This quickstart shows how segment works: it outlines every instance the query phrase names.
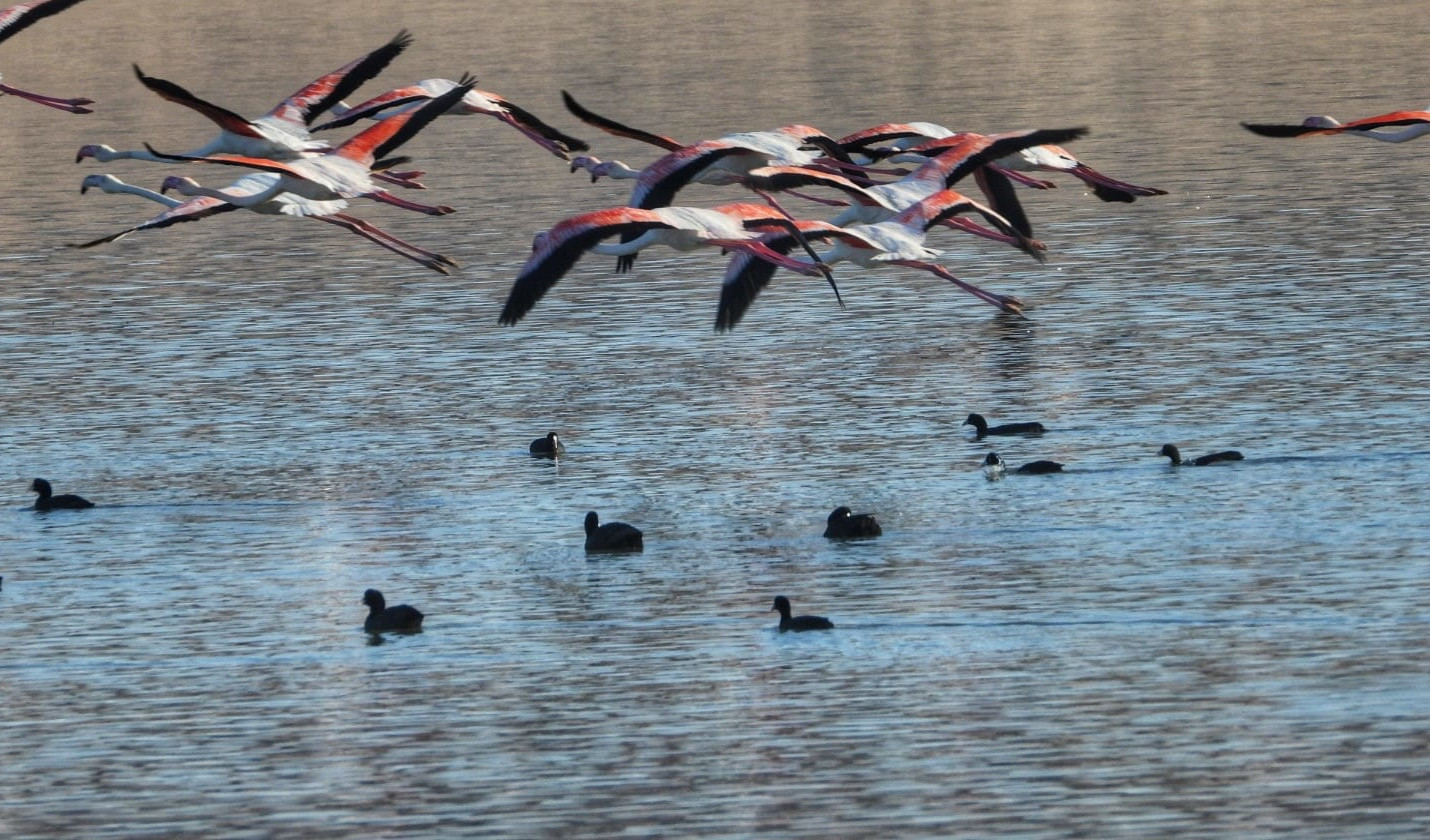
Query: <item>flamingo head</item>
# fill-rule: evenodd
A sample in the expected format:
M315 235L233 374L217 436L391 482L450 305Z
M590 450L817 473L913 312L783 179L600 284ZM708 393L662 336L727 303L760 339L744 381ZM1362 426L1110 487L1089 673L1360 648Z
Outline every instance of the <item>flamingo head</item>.
M165 178L160 189L161 194L165 194L172 189L183 194L191 194L191 190L200 186L194 179L186 176L174 176L172 175Z
M103 189L108 185L113 185L122 183L119 179L114 176L106 174L93 174L87 176L82 180L80 192L84 194L91 188L96 188Z
M92 158L101 159L103 155L114 152L114 148L101 144L88 144L79 148L76 155L75 162L78 163L86 158Z
M609 174L609 165L597 158L592 156L581 155L571 159L569 171L573 173L583 168L589 173L593 184L600 178Z

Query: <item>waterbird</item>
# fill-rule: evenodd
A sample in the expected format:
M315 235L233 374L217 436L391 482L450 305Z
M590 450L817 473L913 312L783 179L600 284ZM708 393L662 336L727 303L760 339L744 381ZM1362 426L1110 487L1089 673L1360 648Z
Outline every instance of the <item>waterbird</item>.
M1022 316L1024 303L1014 296L994 293L959 278L941 265L930 261L941 253L926 246L925 241L928 229L951 216L973 209L970 201L950 188L940 192L910 207L892 219L872 224L859 224L842 227L821 221L797 220L794 225L806 240L833 240L833 247L818 256L819 264L830 266L845 261L862 268L901 266L927 271L1009 314ZM774 274L775 266L763 264L744 254L735 254L727 266L717 310L716 330L722 332L733 328ZM786 256L790 243L783 231L766 235L761 241L765 248L780 253L784 260L777 265L788 267L791 260L798 265L804 261Z
M348 206L346 200L316 201L289 193L280 193L268 199L260 198L279 179L275 173L249 173L223 189L205 188L191 178L174 176L164 179L163 190L173 189L191 198L185 201L127 183L109 174L86 175L81 184L81 194L94 187L111 194L131 194L165 205L168 209L145 222L84 243L69 245L75 248L88 248L116 241L138 231L164 228L178 223L201 220L216 214L243 208L260 214L313 219L338 226L369 240L382 247L443 274L450 274L456 263L442 255L419 247L359 218L338 211Z
M1238 451L1230 450L1212 453L1188 460L1182 460L1178 447L1172 444L1164 444L1158 454L1169 458L1172 466L1179 466L1188 465L1201 466L1219 463L1244 460L1244 456Z
M585 517L584 525L586 534L585 551L589 553L606 553L643 552L643 535L640 530L626 523L616 522L600 523L598 514L594 511L589 511Z
M0 43L42 19L57 14L77 4L82 0L29 0L0 10ZM0 83L0 95L8 94L49 107L78 114L93 113L87 106L93 104L93 100L85 98L64 99L28 91Z
M492 116L517 130L540 146L563 160L568 160L571 151L586 151L590 146L581 140L555 129L530 112L498 94L471 88L447 113L455 115L477 114ZM316 126L313 131L321 131L348 125L365 118L376 118L393 113L395 109L411 107L446 93L459 83L448 79L435 78L420 81L412 85L395 89L354 106L339 102L332 109L337 118Z
M883 532L874 515L869 513L854 514L848 506L838 506L827 516L827 526L823 534L826 539L854 539L878 537Z
M411 44L412 38L404 29L383 46L313 81L285 99L263 116L251 120L199 97L174 82L147 75L135 64L134 71L141 84L162 98L191 109L215 123L220 130L219 136L184 154L189 157L204 157L217 154L226 154L273 160L287 160L331 150L330 143L312 137L309 127L316 118L378 74ZM78 149L76 163L89 156L102 163L117 159L134 159L165 163L176 162L173 158L155 155L151 150L117 150L104 144L89 144Z
M1342 123L1330 116L1322 115L1307 117L1300 125L1241 123L1244 128L1258 135L1278 138L1341 134L1346 134L1394 143L1405 142L1430 133L1430 111L1397 111ZM1405 126L1401 131L1386 131L1381 129Z
M364 622L364 631L374 634L388 632L415 632L420 630L424 615L416 609L406 604L389 607L385 606L385 598L379 590L368 588L360 602L369 607L369 613Z
M534 456L554 458L565 452L565 448L561 441L557 432L551 430L543 437L533 440L529 446L529 453Z
M416 109L387 117L334 148L311 156L281 161L243 155L197 155L160 153L147 144L146 148L161 158L248 168L277 173L280 177L274 186L253 200L265 200L283 192L321 201L363 197L429 215L445 215L456 211L451 207L426 205L402 199L379 187L374 181L374 173L395 160L385 157L445 112L470 89L472 78L464 75L459 86Z
M794 222L771 208L751 203L734 203L713 208L665 207L651 209L612 207L579 214L563 220L537 238L533 252L518 274L499 319L499 324L514 325L588 252L607 254L629 254L658 244L684 251L702 247L715 247L752 254L809 276L823 275L838 296L838 289L827 266L817 260L807 263L770 250L759 241L760 231L769 229L798 230ZM618 235L630 237L628 242L602 244L603 240Z
M1036 422L1023 422L1003 424L995 426L989 426L986 420L980 413L970 413L962 425L972 425L975 429L975 440L991 435L999 436L1016 435L1034 435L1043 434L1046 430L1042 423Z
M1042 475L1062 472L1064 464L1048 460L1039 460L1026 463L1012 470L1014 474L1033 475ZM999 476L1007 469L1004 460L995 452L989 452L984 461L985 472L991 479Z
M29 489L39 495L34 504L35 511L47 511L57 509L83 509L95 507L94 503L77 495L69 494L54 495L50 482L42 478L34 478Z
M772 610L781 613L778 628L780 632L792 631L797 632L815 630L833 629L834 625L827 617L809 615L791 616L791 603L785 595L775 596Z

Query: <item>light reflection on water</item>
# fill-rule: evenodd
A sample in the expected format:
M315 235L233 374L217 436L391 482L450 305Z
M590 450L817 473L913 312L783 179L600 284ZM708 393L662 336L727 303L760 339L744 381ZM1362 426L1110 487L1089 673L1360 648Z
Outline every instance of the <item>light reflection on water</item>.
M984 32L913 73L893 59L910 44L909 15L886 14L858 30L794 9L795 50L773 29L713 37L698 4L651 23L623 8L534 6L520 21L473 21L450 1L403 12L419 43L385 78L398 83L473 67L488 85L570 130L555 91L570 86L595 107L683 138L805 119L836 133L897 117L997 128L1092 123L1077 152L1108 173L1173 192L1129 206L1099 204L1071 184L1024 199L1052 256L1043 267L975 243L940 242L961 277L1029 300L1032 321L1011 321L917 272L839 270L849 310L839 311L822 282L780 275L733 335L711 332L720 267L710 256L645 255L629 277L590 257L513 330L493 323L533 232L570 213L622 200L628 185L592 184L488 120L442 121L412 144L438 199L462 210L438 220L361 207L362 215L463 262L457 278L437 278L318 226L233 217L131 238L94 253L61 248L153 213L138 200L79 195L70 150L85 142L193 144L202 126L111 70L133 60L215 97L228 47L206 21L187 44L150 44L144 3L114 0L65 13L113 37L66 71L55 20L3 45L7 81L88 95L112 107L83 120L0 99L7 202L1 205L0 468L14 490L0 517L5 756L0 834L352 834L913 836L1423 835L1427 798L1426 387L1424 150L1337 140L1273 143L1239 132L1236 120L1375 113L1420 102L1406 84L1418 6L1347 5L1294 20L1248 3L1234 28L1187 4L1138 5L1145 33L1113 4L970 4L915 9L927 31ZM389 16L346 3L323 53L229 81L222 101L251 110L391 34ZM371 585L428 613L424 633L367 645L358 598ZM644 555L585 559L579 523L588 508L646 529ZM836 503L879 513L883 539L834 545L818 536ZM958 425L969 411L1048 424L1044 437L973 443ZM26 511L23 486L37 474L102 504L84 513ZM1009 460L1064 460L1067 475L985 481L977 465L993 445ZM768 608L774 593L837 622L834 633L779 636ZM1153 453L1168 441L1190 454L1235 446L1249 458L1226 468L1173 470ZM527 458L527 441L556 428L571 450L559 463ZM225 3L224 32L264 32L261 8ZM648 160L642 147L591 137L601 156ZM253 38L241 63L259 68L274 46ZM611 39L559 36L612 19ZM967 72L979 59L1013 65L1018 75ZM113 172L143 184L158 171L136 163ZM1137 33L1145 48L1106 48Z

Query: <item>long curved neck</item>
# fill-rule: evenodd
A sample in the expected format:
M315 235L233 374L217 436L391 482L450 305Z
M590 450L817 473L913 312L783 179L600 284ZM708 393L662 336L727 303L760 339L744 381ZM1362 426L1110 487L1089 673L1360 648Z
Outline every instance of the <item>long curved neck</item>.
M104 192L112 194L128 194L138 196L164 205L168 207L175 207L183 202L180 200L149 189L126 183L112 183L101 184L100 189Z

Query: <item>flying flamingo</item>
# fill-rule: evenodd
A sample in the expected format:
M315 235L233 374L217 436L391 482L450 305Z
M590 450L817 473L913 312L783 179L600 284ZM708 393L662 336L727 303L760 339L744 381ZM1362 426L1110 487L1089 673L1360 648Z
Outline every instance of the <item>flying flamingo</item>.
M1020 173L1043 171L1067 173L1084 182L1100 200L1111 202L1131 203L1138 197L1165 195L1165 190L1137 185L1112 178L1085 164L1061 146L1051 143L1046 143L1021 149L993 161L992 166L1024 184L1037 188L1052 188L1054 183L1021 176ZM872 127L840 139L840 144L852 155L865 155L873 159L909 160L912 155L930 156L938 154L948 144L967 132L955 132L937 124L917 122L908 124L888 123Z
M932 262L940 253L924 245L925 235L931 227L951 215L977 210L973 202L951 189L935 194L902 212L895 218L874 224L859 224L841 227L822 221L797 221L796 226L807 239L833 239L834 245L819 257L826 266L846 261L863 268L897 265L924 270L950 282L983 301L1011 314L1022 315L1023 305L1017 298L990 292L958 278L942 266ZM762 289L770 282L777 264L788 267L786 263L771 260L763 261L752 260L743 252L732 257L722 284L722 292L717 312L716 329L723 332L734 327ZM777 254L787 254L793 243L788 234L777 232L762 236L762 243ZM791 261L807 266L803 260L786 257Z
M212 190L202 187L192 179L172 176L164 181L163 190L174 189L192 198L182 201L154 191L126 183L111 175L88 175L81 184L81 194L94 187L111 194L132 194L164 205L169 209L152 219L114 234L70 247L87 248L115 241L138 231L162 228L184 222L200 220L216 214L242 208L265 215L282 215L298 218L311 218L342 227L387 249L443 274L450 274L456 263L445 257L409 243L361 219L339 212L347 206L345 201L313 201L288 193L281 193L273 198L262 201L254 200L270 188L279 176L272 173L252 173L242 177L223 190Z
M493 116L517 130L537 144L563 160L568 160L570 151L586 151L590 147L584 141L566 134L548 125L533 114L498 94L472 89L450 110L451 114L480 114ZM375 118L383 112L392 113L393 109L414 107L451 90L457 83L447 79L427 79L410 86L396 89L355 106L338 103L332 108L338 118L315 127L314 132L350 125L364 118Z
M563 220L536 241L534 251L518 275L498 322L505 325L515 325L576 263L588 251L619 255L632 253L657 244L684 251L708 245L736 251L781 265L806 276L823 275L838 295L838 290L827 268L810 249L811 262L800 261L770 250L759 241L760 231L774 229L787 231L791 246L801 238L795 223L770 207L740 202L711 209L688 207L639 208L613 207L580 214ZM618 235L630 236L629 242L603 244L603 240Z
M285 192L320 201L364 197L428 215L444 215L455 211L451 207L423 205L399 198L374 184L374 171L399 159L382 159L408 140L428 124L447 111L470 90L471 78L464 75L460 85L415 110L407 111L386 118L338 146L319 155L286 161L277 161L242 155L195 156L160 153L145 145L151 152L161 158L249 168L276 173L280 176L271 188L254 201L268 199Z
M1244 128L1259 135L1271 137L1292 137L1337 134L1347 134L1394 143L1404 142L1430 133L1430 111L1399 111L1342 123L1329 116L1311 116L1299 125L1241 123ZM1395 126L1406 126L1402 131L1380 131Z
M0 43L40 20L59 13L77 4L82 0L30 0L0 10ZM84 107L93 104L93 100L85 98L64 99L31 92L0 83L0 95L9 94L46 106L78 114L93 113L92 109Z
M310 137L311 122L379 73L411 44L412 38L405 29L383 46L315 80L281 102L264 116L251 120L199 98L173 82L145 75L136 64L134 70L140 82L161 97L194 110L216 123L220 129L219 135L204 145L185 153L193 157L227 154L281 160L289 160L330 150L330 143ZM147 150L117 150L102 143L82 146L76 156L76 163L90 156L103 164L120 158L172 163L172 159L160 157ZM389 173L381 179L404 186L422 188L413 179L422 173Z

